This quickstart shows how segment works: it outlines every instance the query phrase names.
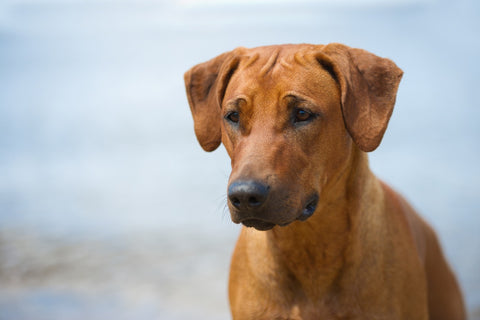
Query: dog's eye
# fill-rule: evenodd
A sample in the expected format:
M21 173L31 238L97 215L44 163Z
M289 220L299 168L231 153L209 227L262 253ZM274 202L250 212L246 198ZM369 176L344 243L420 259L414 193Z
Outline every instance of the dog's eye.
M295 123L300 122L304 122L312 119L313 115L311 112L301 109L296 109L294 112L294 121Z
M238 123L239 121L239 113L234 111L230 112L225 116L225 120L226 119L231 122L234 123Z

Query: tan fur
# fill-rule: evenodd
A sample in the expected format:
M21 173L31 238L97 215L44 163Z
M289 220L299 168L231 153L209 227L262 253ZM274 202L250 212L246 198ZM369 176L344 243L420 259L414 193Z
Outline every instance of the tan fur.
M367 154L379 145L391 116L402 71L390 60L378 57L366 51L337 44L325 45L290 45L263 47L251 49L239 48L192 68L185 75L187 94L194 119L197 138L205 150L212 151L222 142L233 162L229 186L240 181L254 181L268 187L268 196L259 208L249 210L237 207L229 201L232 221L252 224L255 228L243 227L233 255L230 273L229 294L232 315L235 320L250 319L409 319L456 320L465 319L463 300L457 282L446 261L433 231L401 197L374 176L369 168ZM312 194L319 199L311 216L303 222L302 213L308 206ZM315 116L304 122L298 122L294 112L306 109ZM229 120L230 112L238 112L238 122Z

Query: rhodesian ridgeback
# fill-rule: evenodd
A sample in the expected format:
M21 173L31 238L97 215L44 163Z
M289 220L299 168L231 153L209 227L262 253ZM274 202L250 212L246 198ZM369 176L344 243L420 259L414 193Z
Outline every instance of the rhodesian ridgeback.
M374 176L369 168L367 153L376 149L381 141L393 110L397 91L403 72L391 61L360 49L355 49L341 44L313 45L302 44L260 47L251 49L239 48L195 66L185 73L186 89L197 138L204 150L213 152L222 142L231 160L232 170L228 185L228 205L233 222L243 224L231 263L229 285L229 299L233 319L416 319L447 320L466 319L463 298L456 280L446 260L433 230L402 197Z

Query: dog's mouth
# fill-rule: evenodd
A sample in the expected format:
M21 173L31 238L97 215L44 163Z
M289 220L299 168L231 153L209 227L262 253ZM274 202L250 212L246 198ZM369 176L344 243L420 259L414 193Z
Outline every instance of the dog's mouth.
M278 225L279 226L284 227L297 220L304 221L311 217L315 211L317 207L319 201L319 197L317 193L311 196L304 207L300 213L294 220L286 222L278 222L268 221L256 218L247 218L240 221L244 226L248 227L252 227L260 231L265 231L269 230Z
M258 219L246 219L245 221L244 219L241 223L247 227L252 227L260 231L266 231L271 229L277 224L270 222L265 221Z
M308 219L308 218L312 216L316 209L319 201L319 197L317 193L313 194L315 195L312 195L300 214L297 218L297 220L304 221Z

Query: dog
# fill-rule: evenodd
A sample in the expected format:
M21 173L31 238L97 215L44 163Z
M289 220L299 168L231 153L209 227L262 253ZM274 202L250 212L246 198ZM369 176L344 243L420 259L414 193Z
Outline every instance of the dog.
M379 57L367 51L336 43L325 45L284 45L253 48L238 48L195 66L185 73L186 93L193 118L196 137L204 150L213 152L222 142L231 160L232 169L227 188L228 206L233 222L243 224L232 258L229 280L229 301L233 319L403 319L460 320L466 317L463 299L459 286L446 260L433 230L402 197L370 172L367 153L376 149L381 142L394 107L397 91L403 72L391 60Z

